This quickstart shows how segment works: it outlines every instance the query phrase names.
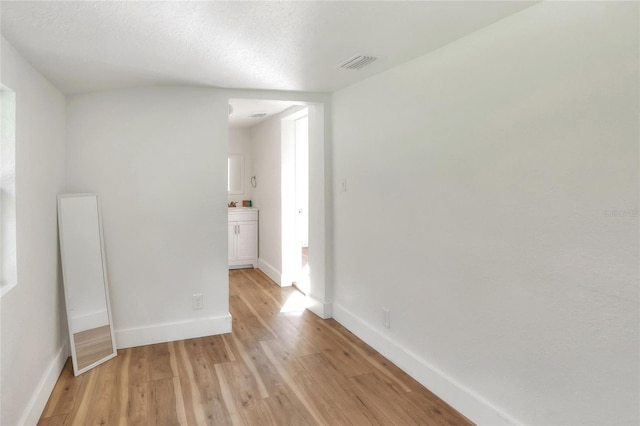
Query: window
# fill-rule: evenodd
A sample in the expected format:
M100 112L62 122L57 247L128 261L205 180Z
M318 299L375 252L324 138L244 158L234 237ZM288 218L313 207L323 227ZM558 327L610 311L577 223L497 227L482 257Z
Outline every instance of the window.
M17 284L16 243L16 213L15 203L16 199L15 188L16 177L15 158L16 97L15 92L4 86L0 85L0 176L0 274L0 295L4 295Z

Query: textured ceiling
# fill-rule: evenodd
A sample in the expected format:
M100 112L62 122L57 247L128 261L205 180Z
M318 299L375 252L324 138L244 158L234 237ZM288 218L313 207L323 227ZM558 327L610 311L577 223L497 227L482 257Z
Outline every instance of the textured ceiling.
M66 94L144 85L165 84L184 84L239 88L331 92L430 51L535 3L514 1L498 2L471 1L377 2L227 2L45 1L41 2L1 1L0 6L2 35L31 63ZM357 54L368 54L381 58L362 70L350 71L339 69L336 65Z

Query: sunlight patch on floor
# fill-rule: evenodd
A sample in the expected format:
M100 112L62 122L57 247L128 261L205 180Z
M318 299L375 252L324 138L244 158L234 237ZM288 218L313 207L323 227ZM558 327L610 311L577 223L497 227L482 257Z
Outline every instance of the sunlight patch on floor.
M299 315L305 310L308 305L307 297L300 292L296 291L291 294L287 299L280 311L282 313L295 313Z
M310 288L310 273L309 264L303 266L301 273L298 279L295 284L301 292L305 294L309 294Z

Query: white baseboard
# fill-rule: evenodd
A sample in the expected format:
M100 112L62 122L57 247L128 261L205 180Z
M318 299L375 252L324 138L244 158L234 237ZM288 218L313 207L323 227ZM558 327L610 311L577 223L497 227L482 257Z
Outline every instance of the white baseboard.
M262 271L272 280L282 287L287 287L292 285L292 281L287 284L283 285L283 281L282 273L274 267L262 259L258 259L258 268Z
M232 326L232 319L230 314L219 317L214 317L182 322L160 324L144 327L115 330L116 342L118 349L179 340L214 335L227 333L231 332Z
M24 425L36 425L40 418L53 389L67 360L70 355L69 350L69 343L67 339L65 341L49 364L47 368L30 399L26 409L22 416L21 421L17 424Z
M472 421L479 425L517 425L522 423L512 418L484 399L442 372L422 358L362 320L350 311L338 303L333 303L333 317L356 335L415 379Z
M325 303L317 299L311 295L308 295L307 298L308 306L307 304L307 309L324 319L331 318L333 314L332 309L332 303Z

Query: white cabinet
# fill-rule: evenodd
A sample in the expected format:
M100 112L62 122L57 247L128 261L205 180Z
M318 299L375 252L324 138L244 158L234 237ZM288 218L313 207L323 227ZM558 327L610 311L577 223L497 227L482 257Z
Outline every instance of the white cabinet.
M258 210L249 208L230 208L228 211L228 243L229 265L229 269L254 266L252 267L257 267L258 253Z

